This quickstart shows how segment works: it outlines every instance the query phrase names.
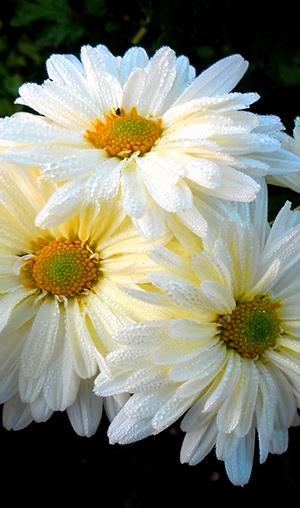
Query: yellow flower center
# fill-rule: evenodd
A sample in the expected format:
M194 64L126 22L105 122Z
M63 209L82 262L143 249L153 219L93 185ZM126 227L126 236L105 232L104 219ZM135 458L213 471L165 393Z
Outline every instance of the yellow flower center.
M29 285L48 292L54 295L69 297L78 295L87 289L91 289L98 277L98 273L97 261L92 257L92 253L82 241L54 240L44 246L40 249L33 258L29 259L23 269L24 285Z
M93 129L85 131L84 138L91 146L99 149L103 149L111 156L117 156L123 158L127 157L136 152L143 154L151 150L155 142L160 136L162 131L161 124L161 119L152 120L144 118L138 114L136 108L132 108L129 113L125 113L124 109L118 109L113 113L106 114L104 122L97 118L93 125Z
M256 296L252 301L239 303L230 315L229 314L220 316L218 322L220 329L220 339L230 347L234 349L243 357L253 359L259 357L270 347L274 347L277 339L280 334L280 321L276 310L281 306L280 302L272 301L266 294Z

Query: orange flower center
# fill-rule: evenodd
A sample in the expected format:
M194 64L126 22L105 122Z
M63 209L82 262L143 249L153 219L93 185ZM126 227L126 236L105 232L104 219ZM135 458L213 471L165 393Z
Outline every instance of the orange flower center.
M117 109L116 112L107 114L104 122L98 119L92 124L93 128L85 131L84 138L89 144L98 149L103 149L111 156L117 156L123 158L127 157L136 152L143 154L151 150L155 142L160 136L162 131L161 124L161 119L152 120L144 118L138 114L136 108L132 108L129 113L125 113L124 109Z
M24 284L46 291L54 295L69 297L78 295L84 291L92 288L98 277L98 273L97 261L92 256L92 252L80 241L59 240L54 240L40 249L33 258L29 259L24 266L23 271Z

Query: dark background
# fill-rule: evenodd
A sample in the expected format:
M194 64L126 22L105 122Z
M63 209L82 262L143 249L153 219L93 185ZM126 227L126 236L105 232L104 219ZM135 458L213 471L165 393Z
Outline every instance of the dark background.
M179 54L186 54L198 72L218 59L232 53L239 52L250 61L250 70L238 87L238 91L256 91L263 97L253 109L259 113L280 115L290 134L295 116L300 114L299 98L300 86L300 23L294 2L251 1L247 2L231 0L209 1L166 0L159 2L146 0L117 2L113 0L14 0L1 5L0 24L0 115L9 115L19 109L13 105L19 85L25 81L41 81L46 78L45 60L52 53L79 53L80 45L104 43L115 54L122 54L133 44L143 45L150 54L162 45L170 45ZM10 496L12 507L19 502L23 505L40 506L54 505L68 508L91 505L98 507L139 508L172 506L201 507L204 503L262 501L262 495L269 501L297 493L300 470L300 429L291 429L289 452L280 456L270 456L265 464L260 467L256 457L251 482L244 488L233 487L226 478L223 463L217 461L213 453L197 467L179 465L179 453L182 436L177 425L157 437L126 447L108 445L105 435L107 423L104 417L98 434L91 439L79 438L72 430L65 415L56 414L47 424L32 424L28 429L18 432L10 432L0 429L0 461L2 489ZM291 199L295 207L300 203L299 195L290 191L270 186L270 213L271 219L286 199Z

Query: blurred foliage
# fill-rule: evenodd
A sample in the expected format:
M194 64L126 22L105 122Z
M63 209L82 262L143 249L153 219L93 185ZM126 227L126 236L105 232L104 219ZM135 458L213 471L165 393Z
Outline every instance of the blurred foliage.
M13 104L20 84L25 81L41 81L46 78L44 62L52 52L78 53L82 44L105 43L114 53L121 54L132 44L141 44L150 52L165 44L172 46L177 52L188 55L198 71L223 56L235 52L241 52L251 63L250 71L239 88L255 90L264 95L264 101L258 104L258 110L267 113L273 112L282 115L289 128L296 113L294 109L298 99L297 88L300 84L300 42L298 34L299 23L295 3L287 1L277 6L273 2L270 12L263 13L264 2L253 0L248 4L235 0L212 1L198 0L165 0L161 2L152 0L137 0L122 2L110 0L10 0L0 16L0 76L2 85L0 92L0 115L6 115L18 110Z

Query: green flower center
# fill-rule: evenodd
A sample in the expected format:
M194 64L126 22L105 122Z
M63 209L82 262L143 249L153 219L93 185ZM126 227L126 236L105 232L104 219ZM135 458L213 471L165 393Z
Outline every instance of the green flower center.
M36 252L35 257L28 260L23 270L25 276L24 280L24 284L44 290L55 295L64 296L75 296L87 289L91 289L98 277L98 270L97 261L93 258L90 250L82 242L65 240L61 241L54 240Z
M271 300L268 295L258 295L252 301L239 303L231 314L223 315L219 317L218 322L220 329L220 339L226 344L237 351L241 356L252 359L259 357L269 348L275 346L276 340L280 334L280 322L277 311L281 305L280 302Z

